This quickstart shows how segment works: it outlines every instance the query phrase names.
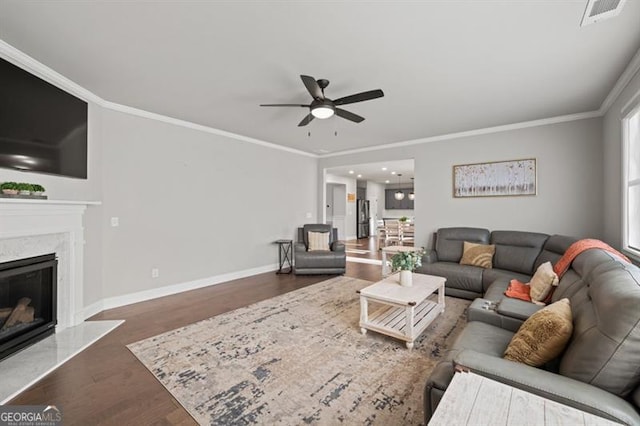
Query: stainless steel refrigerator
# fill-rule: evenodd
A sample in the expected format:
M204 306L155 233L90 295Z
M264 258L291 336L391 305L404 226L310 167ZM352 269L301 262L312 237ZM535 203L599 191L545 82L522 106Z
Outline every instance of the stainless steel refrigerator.
M358 199L357 202L357 238L366 238L370 236L370 217L369 202L368 200Z

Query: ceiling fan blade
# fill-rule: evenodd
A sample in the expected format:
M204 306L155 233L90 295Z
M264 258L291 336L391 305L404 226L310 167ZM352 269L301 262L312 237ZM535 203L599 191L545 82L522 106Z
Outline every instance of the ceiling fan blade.
M265 107L307 107L308 109L309 105L299 104L261 104L258 106Z
M306 126L308 124L314 119L314 117L310 112L308 115L304 117L302 121L298 124L298 127Z
M379 89L373 90L352 95L344 97L338 99L333 101L335 105L343 105L348 104L365 101L377 98L383 97L384 95L383 91Z
M359 123L365 120L365 118L340 108L335 108L335 114L341 117L354 122Z
M304 84L308 91L314 99L324 99L324 96L320 87L317 82L313 77L305 75L300 75L301 78Z

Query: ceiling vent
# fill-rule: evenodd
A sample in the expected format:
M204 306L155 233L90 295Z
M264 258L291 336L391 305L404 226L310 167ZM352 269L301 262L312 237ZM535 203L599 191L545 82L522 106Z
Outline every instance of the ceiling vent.
M592 24L599 21L617 16L621 11L626 0L588 0L588 3L584 15L582 19L581 26Z

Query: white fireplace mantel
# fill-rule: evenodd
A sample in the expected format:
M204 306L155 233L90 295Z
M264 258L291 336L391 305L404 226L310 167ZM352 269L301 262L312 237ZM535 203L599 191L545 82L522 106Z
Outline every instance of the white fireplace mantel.
M57 294L58 306L58 330L81 323L84 319L82 315L83 305L83 262L84 240L83 216L87 206L102 204L97 201L79 201L0 198L0 263L54 252L58 259L58 290Z

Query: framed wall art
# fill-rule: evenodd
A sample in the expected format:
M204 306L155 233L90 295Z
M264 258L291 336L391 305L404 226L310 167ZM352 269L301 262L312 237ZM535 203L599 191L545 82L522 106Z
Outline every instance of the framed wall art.
M454 198L537 195L536 159L501 161L453 166L453 194Z

